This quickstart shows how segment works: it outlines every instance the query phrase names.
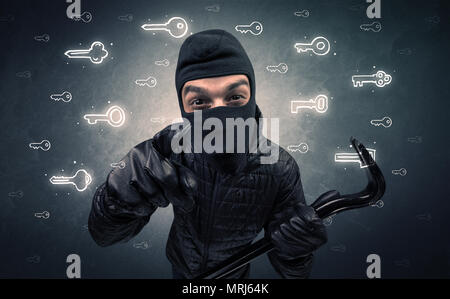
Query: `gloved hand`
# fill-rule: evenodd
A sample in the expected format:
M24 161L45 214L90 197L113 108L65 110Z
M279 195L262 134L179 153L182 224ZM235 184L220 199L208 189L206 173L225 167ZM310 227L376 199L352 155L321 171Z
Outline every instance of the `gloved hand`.
M193 197L197 189L197 180L193 172L184 166L178 163L170 161L160 153L151 140L140 144L133 148L121 161L125 163L124 169L116 168L109 174L107 182L108 192L131 206L140 204L143 198L153 204L159 207L166 207L170 203L186 212L191 211L194 205L194 201Z
M284 214L283 218L269 224L268 231L278 257L286 261L298 260L309 255L314 251L327 242L327 238L326 229L322 221L313 208L301 203L299 203L294 206L289 208ZM321 195L329 197L337 196L338 193L330 192Z

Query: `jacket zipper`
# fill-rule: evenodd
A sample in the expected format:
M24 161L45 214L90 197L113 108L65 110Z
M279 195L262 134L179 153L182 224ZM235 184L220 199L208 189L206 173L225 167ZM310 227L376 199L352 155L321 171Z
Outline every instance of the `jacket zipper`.
M211 205L209 211L207 221L207 229L206 238L204 246L204 253L202 262L201 267L201 271L206 271L206 267L209 254L208 254L210 242L209 239L210 239L211 227L211 222L214 221L215 206L217 186L218 186L217 181L218 174L216 171L214 179L213 193L213 197Z

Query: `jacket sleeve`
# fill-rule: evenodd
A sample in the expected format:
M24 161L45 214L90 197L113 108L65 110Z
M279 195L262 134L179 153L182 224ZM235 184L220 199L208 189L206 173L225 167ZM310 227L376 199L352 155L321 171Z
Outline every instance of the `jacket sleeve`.
M112 245L119 242L126 242L139 233L148 222L151 216L158 207L150 203L146 203L142 205L131 206L119 198L111 196L108 191L107 181L99 187L95 193L93 200L88 222L88 228L91 235L94 240L98 245L103 247Z
M280 188L277 195L274 206L274 210L270 219L265 226L265 237L271 240L268 231L269 224L273 222L280 223L286 220L289 210L297 203L306 204L300 175L300 171L296 161L290 156L286 163L286 172L282 175L281 180ZM279 275L284 278L308 278L312 268L313 254L293 260L286 261L280 258L277 254L276 250L272 250L268 254L269 261Z
M146 161L150 155L150 151L154 151L153 138L139 144L129 151L121 161L126 166L123 168L115 168L109 173L105 183L100 186L96 191L93 198L92 206L88 222L89 232L96 243L100 246L108 246L120 242L126 242L139 233L148 222L151 216L158 207L164 207L169 204L162 194L160 189L146 173L145 167Z

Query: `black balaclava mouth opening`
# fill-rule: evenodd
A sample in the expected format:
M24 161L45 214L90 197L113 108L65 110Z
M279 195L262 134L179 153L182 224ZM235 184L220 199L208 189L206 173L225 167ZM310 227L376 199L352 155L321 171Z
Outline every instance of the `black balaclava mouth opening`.
M181 92L184 85L187 81L204 78L240 74L246 75L249 81L251 93L250 98L246 105L237 107L223 106L202 110L202 119L203 123L208 117L215 117L221 121L225 137L226 118L230 118L235 119L242 118L244 121L256 117L255 84L253 67L244 49L238 40L231 34L223 30L217 29L213 29L196 33L188 37L183 43L180 49L175 77L175 81L180 109L183 118L187 119L192 124L194 124L194 112L190 113L186 113L184 109ZM248 140L246 140L246 153L209 153L201 152L200 157L206 159L209 164L221 171L234 173L245 167L248 150ZM209 133L203 130L203 137ZM195 133L191 130L191 137Z

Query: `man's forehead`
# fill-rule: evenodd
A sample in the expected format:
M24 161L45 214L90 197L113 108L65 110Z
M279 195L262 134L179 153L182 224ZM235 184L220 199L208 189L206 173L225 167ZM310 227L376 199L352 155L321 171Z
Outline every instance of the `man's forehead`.
M183 88L183 96L189 92L204 92L208 89L214 88L219 89L224 89L230 90L236 88L240 86L249 86L249 81L246 75L235 75L231 76L226 76L206 78L197 79L186 82Z

